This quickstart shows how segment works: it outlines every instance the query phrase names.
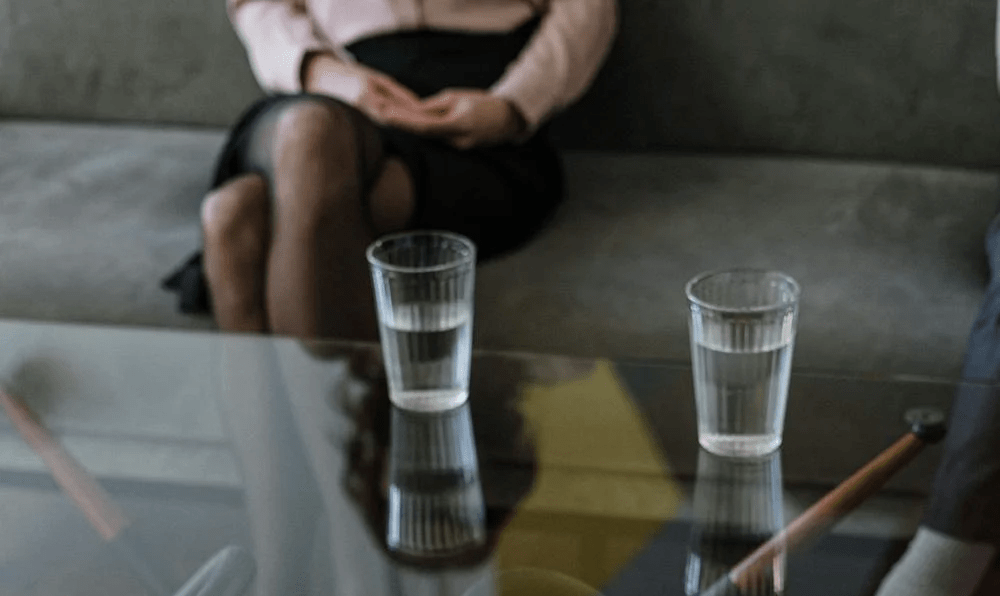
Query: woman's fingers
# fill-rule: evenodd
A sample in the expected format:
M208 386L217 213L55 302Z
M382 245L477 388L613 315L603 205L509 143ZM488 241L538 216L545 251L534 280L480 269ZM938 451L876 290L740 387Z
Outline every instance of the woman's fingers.
M358 106L358 108L374 121L379 124L385 124L388 117L392 112L397 111L408 110L397 98L388 95L383 91L376 89L371 89L362 99Z
M407 105L402 105L387 97L388 104L381 115L384 120L384 124L419 134L431 136L449 136L467 132L466 119L463 115L450 112L435 112L422 107L414 110Z
M402 87L396 87L391 84L386 85L379 81L372 81L363 103L372 118L381 124L385 124L391 121L404 121L414 123L431 123L431 115L421 104L419 99L408 90Z
M476 130L476 102L465 94L451 90L445 90L422 101L411 91L389 77L376 73L370 79L365 104L370 117L378 123L421 135L446 138L450 144L461 149L468 149L480 143L481 139Z
M422 105L427 111L444 112L450 111L454 107L455 101L455 97L453 93L445 91L423 100Z
M365 83L363 92L357 106L377 123L383 124L390 111L397 110L416 112L421 110L420 99L414 92L383 73L366 68L361 67L365 73Z
M390 109L385 116L385 124L419 134L431 136L450 136L465 132L461 123L451 118L442 118L420 113L415 113Z
M420 109L421 105L420 99L413 91L399 83L390 77L380 74L374 74L370 80L377 91L413 109Z

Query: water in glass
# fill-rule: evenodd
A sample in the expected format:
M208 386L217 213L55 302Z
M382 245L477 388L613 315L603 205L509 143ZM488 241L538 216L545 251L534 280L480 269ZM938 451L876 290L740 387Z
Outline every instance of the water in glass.
M720 342L713 342L710 334L696 342L692 351L695 391L699 425L699 441L706 450L719 455L756 456L772 452L780 446L788 389L792 351L792 337L785 337L779 342L741 346L727 346Z
M388 376L391 400L400 407L412 410L434 411L457 407L466 401L470 365L472 312L469 304L419 302L393 305L393 317L381 320L381 334Z

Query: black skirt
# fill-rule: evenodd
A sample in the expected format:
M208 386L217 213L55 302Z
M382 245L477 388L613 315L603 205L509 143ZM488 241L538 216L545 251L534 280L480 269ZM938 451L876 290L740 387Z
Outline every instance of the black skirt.
M379 128L387 155L397 157L407 165L415 184L416 207L408 229L443 229L466 235L476 243L481 261L518 248L533 237L551 216L563 195L562 173L559 158L542 131L523 143L459 150L442 141L384 127ZM490 88L522 50L537 26L536 19L507 34L478 34L432 31L402 32L367 38L347 47L360 63L386 73L424 98L448 87ZM256 102L244 113L233 128L217 161L212 189L247 172L245 156L255 127L269 111L307 96L274 95ZM164 287L179 294L181 312L206 313L212 310L199 251L163 281Z

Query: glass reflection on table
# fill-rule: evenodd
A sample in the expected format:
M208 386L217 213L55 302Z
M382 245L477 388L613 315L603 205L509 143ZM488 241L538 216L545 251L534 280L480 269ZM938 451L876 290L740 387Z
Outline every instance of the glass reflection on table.
M784 525L782 487L781 450L760 458L731 458L714 455L702 449L699 453L693 505L694 522L691 533L685 570L685 595L696 595L713 585L744 558L782 529ZM782 594L785 581L785 554L783 551L773 562L767 574L740 594L758 596Z
M391 408L386 541L387 547L399 555L415 561L451 556L483 547L486 542L485 508L469 407L467 403L455 409L434 413L410 411L395 407Z

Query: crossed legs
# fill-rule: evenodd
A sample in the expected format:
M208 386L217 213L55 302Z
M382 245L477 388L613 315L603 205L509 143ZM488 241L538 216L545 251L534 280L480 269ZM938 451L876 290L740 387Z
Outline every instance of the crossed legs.
M403 161L390 157L386 160L376 126L337 103L303 98L276 108L257 129L247 158L255 172L236 177L207 195L201 214L205 241L204 264L217 322L224 331L268 332L305 338L328 337L372 339L377 334L364 250L375 234L401 229L411 217L414 207L413 179ZM368 197L361 196L365 185L360 174L376 168Z

